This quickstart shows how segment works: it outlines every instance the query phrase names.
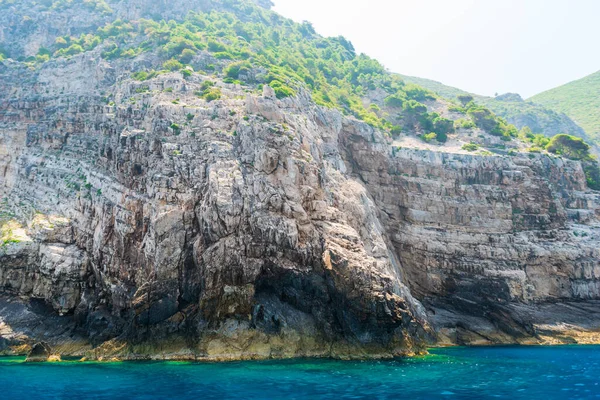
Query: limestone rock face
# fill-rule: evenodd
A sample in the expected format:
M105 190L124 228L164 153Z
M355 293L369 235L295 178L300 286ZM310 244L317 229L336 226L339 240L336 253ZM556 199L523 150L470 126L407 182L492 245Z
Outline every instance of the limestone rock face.
M0 64L0 352L20 352L43 339L58 353L106 359L168 358L217 360L303 356L384 357L415 353L432 344L598 342L600 287L600 193L588 190L580 163L542 155L491 156L455 154L394 147L389 137L362 122L316 105L302 88L292 98L279 99L266 84L261 91L196 73L186 78L179 72L165 73L143 82L131 79L131 63L153 65L152 55L110 62L101 59L99 49L65 59L54 59L34 69L8 59ZM223 97L210 103L195 94L206 80L214 80ZM168 15L202 3L181 1L168 12L169 2L157 1L152 5ZM115 13L134 19L147 2L139 0L124 10L115 2ZM27 54L36 34L15 41L11 51ZM213 63L210 53L200 53L191 63ZM75 31L90 21L78 17L69 22ZM45 26L42 13L31 29ZM17 31L0 30L6 41Z
M144 95L139 106L105 106L94 92L96 86L115 82L109 66L87 54L31 73L7 61L3 66L4 112L0 132L4 155L0 166L3 207L17 225L10 233L22 235L0 249L0 287L5 296L43 300L57 314L73 317L73 332L88 338L90 346L119 342L127 343L126 354L156 354L158 346L181 357L235 358L310 355L356 356L361 355L387 356L420 350L433 335L424 308L410 293L401 264L379 216L379 208L361 179L349 173L343 143L351 130L385 139L369 126L315 106L305 92L292 99L279 100L268 90L239 99L240 87L221 84L225 99L208 103L192 94L205 78L197 75L185 81L179 73L163 75L150 82L153 92ZM137 83L125 78L114 83L112 90L123 98L135 93ZM30 73L40 89L12 87L21 73ZM161 91L165 87L177 88L173 93ZM170 101L177 95L179 104Z

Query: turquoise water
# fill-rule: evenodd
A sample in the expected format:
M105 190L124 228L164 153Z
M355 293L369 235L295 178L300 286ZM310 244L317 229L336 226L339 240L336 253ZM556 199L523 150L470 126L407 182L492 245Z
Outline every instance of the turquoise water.
M563 347L516 347L435 349L430 356L415 359L379 362L353 362L304 360L225 363L221 364L205 363L150 362L105 364L89 363L26 364L15 358L0 358L0 399L155 399L172 398L180 400L229 399L487 399L600 399L600 346L568 346Z

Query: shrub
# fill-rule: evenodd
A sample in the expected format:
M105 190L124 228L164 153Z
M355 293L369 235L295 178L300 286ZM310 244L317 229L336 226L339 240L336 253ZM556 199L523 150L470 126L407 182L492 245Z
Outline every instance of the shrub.
M461 119L454 121L454 125L455 129L473 129L476 127L472 120L465 119Z
M202 94L202 97L208 102L209 102L220 99L222 97L222 93L220 89L215 87L208 89Z
M288 86L277 80L272 80L269 84L274 90L277 98L280 99L292 96L296 95L295 94L294 90L292 89Z
M423 104L417 101L413 100L410 100L403 103L403 110L408 113L416 115L424 113L428 112L427 111L427 107Z
M580 138L570 135L560 134L551 138L546 148L547 151L551 153L561 155L574 160L587 160L591 158L589 152L590 146Z
M148 71L142 71L136 72L132 74L132 78L138 81L145 81L153 78L157 76L159 72L152 70Z
M390 131L390 132L393 136L397 136L401 134L402 132L402 127L398 126L393 126Z
M68 43L66 39L63 37L58 37L55 39L54 46L58 49L60 49L68 47Z
M192 61L193 57L197 54L192 50L187 48L183 50L179 58L179 61L184 64L188 64Z
M208 50L211 52L215 53L219 52L223 52L227 51L227 50L226 46L222 44L211 39L211 40L208 41Z
M422 140L428 143L432 141L437 139L437 134L433 132L432 132L428 134L423 134L419 136Z
M67 48L64 48L59 50L54 54L58 57L63 56L69 56L78 54L83 52L84 51L82 47L77 44L73 44Z
M473 107L468 110L468 113L471 117L475 125L486 132L490 133L497 128L498 124L495 117L491 111L485 108L481 107Z
M458 95L457 98L461 104L465 107L474 100L473 96L469 95Z
M532 142L535 145L539 147L546 148L550 141L550 138L549 138L542 134L535 134L533 139Z
M389 96L384 100L384 104L389 107L396 108L402 108L406 100L405 96L402 96L398 94L393 95Z
M182 69L184 65L180 62L174 59L171 59L163 63L163 67L165 70L172 71L177 71Z
M247 61L238 61L240 62L235 62L228 65L224 70L226 77L234 79L238 79L241 73L243 74L248 72L251 68L251 64Z
M600 169L597 162L587 162L583 164L584 171L586 178L586 180L588 187L594 190L600 190Z
M467 143L469 144L464 144L461 149L469 152L473 152L478 150L480 146L474 143Z
M437 132L436 135L436 140L441 143L445 143L447 141L448 137L446 133L441 132Z
M448 108L449 111L452 112L463 114L467 113L466 112L466 110L462 107L455 105L450 105Z
M531 130L528 126L525 126L519 131L518 138L523 141L526 142L532 142L535 136Z
M428 90L420 86L413 84L406 84L403 89L406 94L407 98L419 101L422 101L430 99L432 100L436 98L434 94Z
M435 116L432 121L434 126L434 130L433 131L439 134L443 134L443 135L454 132L454 122L451 120L444 118L440 116Z

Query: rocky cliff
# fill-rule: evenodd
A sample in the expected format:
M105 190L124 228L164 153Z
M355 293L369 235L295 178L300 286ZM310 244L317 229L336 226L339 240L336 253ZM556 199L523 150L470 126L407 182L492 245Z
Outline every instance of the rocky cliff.
M144 81L132 79L130 72L140 65L156 65L155 55L142 54L132 59L109 61L101 56L102 48L72 56L55 58L36 67L9 59L0 63L0 341L0 352L20 352L39 340L49 343L57 353L98 358L236 359L303 356L384 357L419 352L431 344L598 342L600 293L599 222L600 193L588 190L581 163L541 154L468 154L441 146L436 151L397 147L386 133L337 110L316 105L308 91L299 86L294 96L279 98L271 87L258 88L203 73L164 72ZM209 100L197 95L209 81L220 90L221 99ZM199 71L211 54L202 51L191 62ZM474 139L481 131L456 133Z

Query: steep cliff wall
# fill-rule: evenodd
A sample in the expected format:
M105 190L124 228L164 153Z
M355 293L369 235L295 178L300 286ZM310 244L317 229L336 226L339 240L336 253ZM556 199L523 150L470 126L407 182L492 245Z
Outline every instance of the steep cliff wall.
M599 321L593 311L584 311L600 296L597 218L598 194L587 191L580 163L544 156L477 156L393 148L389 139L365 124L313 105L305 94L278 101L267 86L264 93L247 93L239 86L221 83L224 99L209 103L192 94L207 77L183 78L180 73L164 74L144 84L118 77L112 66L88 54L30 71L7 61L2 68L1 178L3 215L10 216L0 254L0 286L5 297L3 318L6 344L45 337L68 352L96 355L232 358L307 355L389 355L412 351L435 341L468 343L544 342L548 336L589 337ZM46 320L60 314L61 331L33 328L30 317ZM103 105L97 87L116 93L116 105ZM29 311L28 318L17 318L14 311L22 302ZM32 83L18 87L10 83L18 80Z
M398 143L421 144L410 131L399 140L339 111L315 105L305 86L298 86L294 96L278 99L272 87L223 80L222 68L229 62L199 48L189 63L197 71L212 67L216 72L161 71L145 81L132 79L132 72L163 67L157 50L111 60L102 57L103 45L80 54L32 62L0 60L0 352L20 352L41 339L62 353L89 357L223 359L305 356L376 357L416 353L433 344L600 342L599 193L589 190L580 163L546 155L519 153L525 147L515 139L490 135L478 128L459 129L446 143L421 145L437 151L398 147ZM103 14L69 10L59 14L71 22L52 20L53 12L37 10L30 32L23 29L24 16L10 6L0 36L14 44L8 51L26 57L58 33L38 29L64 29L72 36L103 23ZM166 15L214 6L214 2L180 1L167 11L168 2L109 2L117 16L137 19L149 10ZM453 120L467 117L450 111L444 101L428 99L428 107ZM460 147L471 140L498 150L470 155ZM389 93L380 88L367 93L385 109L380 114L397 112L383 104ZM214 83L222 98L208 101L202 91ZM251 67L245 74L265 75L264 68Z
M369 126L342 118L339 113L316 108L305 95L280 102L267 88L265 94L246 94L239 86L222 84L225 100L208 103L193 94L204 78L183 79L180 73L166 74L150 82L149 92L135 93L141 84L124 78L112 87L119 106L102 105L99 96L90 95L98 86L107 87L114 75L109 65L84 55L63 64L44 68L29 79L36 85L4 91L2 137L2 187L5 212L21 223L12 229L1 251L0 286L6 295L45 299L57 313L74 316L74 331L96 345L115 338L131 346L125 351L132 354L154 352L134 345L173 347L164 351L183 351L182 357L250 357L257 356L393 354L419 349L430 333L423 307L410 295L394 252L378 217L378 210L363 183L348 174L340 153L340 136L348 125L379 135ZM28 72L8 62L2 71L8 82Z

